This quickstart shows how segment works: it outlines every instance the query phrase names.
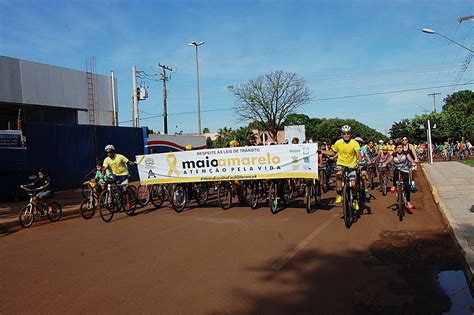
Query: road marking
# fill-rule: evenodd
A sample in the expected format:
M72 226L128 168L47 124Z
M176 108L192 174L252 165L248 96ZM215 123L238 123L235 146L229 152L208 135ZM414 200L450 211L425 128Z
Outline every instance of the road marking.
M301 250L305 247L325 229L329 224L333 222L336 217L340 216L340 214L334 214L330 219L319 226L303 240L299 243L298 243L296 247L289 252L269 269L273 270L278 271L297 255Z

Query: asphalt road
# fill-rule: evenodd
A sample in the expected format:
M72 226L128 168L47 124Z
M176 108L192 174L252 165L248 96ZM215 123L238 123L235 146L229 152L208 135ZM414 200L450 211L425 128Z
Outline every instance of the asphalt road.
M39 314L68 313L89 313L222 314L289 314L321 313L340 314L378 312L385 313L438 313L449 310L450 300L437 285L436 274L442 270L461 268L454 244L443 224L422 174L417 177L419 190L413 197L414 213L400 223L392 206L395 196L384 197L377 191L373 191L374 199L369 203L371 215L365 208L364 215L348 231L341 218L343 208L332 206L334 191L324 195L325 207L309 215L297 200L290 207L272 216L267 206L253 211L249 208L236 206L226 211L220 209L214 200L205 208L190 207L180 215L167 206L154 211L146 209L133 217L120 213L107 225L98 216L87 221L78 216L55 223L35 224L32 229L12 231L0 237L0 314L32 313Z

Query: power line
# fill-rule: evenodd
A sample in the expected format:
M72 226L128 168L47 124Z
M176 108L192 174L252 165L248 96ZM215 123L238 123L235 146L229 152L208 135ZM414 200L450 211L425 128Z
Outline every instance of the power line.
M433 89L451 87L455 85L442 85L438 86L425 87L409 89L397 90L377 92L372 93L358 94L349 95L334 97L322 98L318 98L311 100L315 102L322 101L344 99L370 96L401 93ZM234 110L236 108L232 107L230 108L224 108L216 109L201 111L202 112L213 112ZM187 111L189 112L171 113L167 115L176 115L193 114L198 112L196 111ZM156 114L158 115L142 118L141 120L151 119L161 117L163 117L163 114ZM474 85L473 80L460 84L457 85L459 86ZM125 123L133 120L128 120L120 123Z

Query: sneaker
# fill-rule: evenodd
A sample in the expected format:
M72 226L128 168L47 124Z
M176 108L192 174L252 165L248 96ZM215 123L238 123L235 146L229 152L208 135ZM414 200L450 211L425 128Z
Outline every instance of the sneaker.
M338 204L342 203L342 196L338 195L337 194L335 201L336 204Z
M353 205L352 205L354 209L354 210L358 211L359 210L359 206L358 202L354 200L353 203Z
M414 209L413 205L411 205L407 207L408 211L412 212Z
M391 193L395 193L396 190L395 187L391 187L390 191Z

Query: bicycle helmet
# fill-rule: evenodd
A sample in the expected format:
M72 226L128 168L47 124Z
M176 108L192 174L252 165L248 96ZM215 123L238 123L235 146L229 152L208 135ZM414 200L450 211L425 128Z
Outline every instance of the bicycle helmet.
M104 149L106 151L110 151L108 150L115 151L115 147L113 145L109 144L110 145L106 145Z
M186 145L185 150L193 150L193 146L191 144L187 144L189 145Z
M363 138L359 137L356 137L354 140L361 143L365 143L364 142Z
M345 125L341 127L341 132L351 132L352 130L350 126L349 125Z
M378 144L379 143L380 144L384 144L384 141L383 140L379 140Z
M239 142L236 140L231 140L229 144L231 148L232 147L237 147L239 146Z

